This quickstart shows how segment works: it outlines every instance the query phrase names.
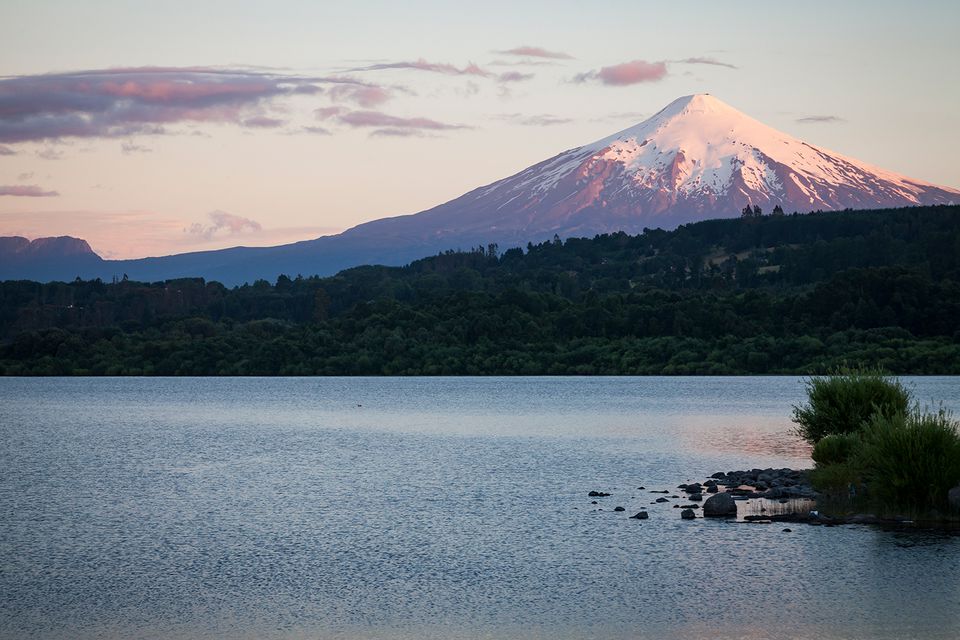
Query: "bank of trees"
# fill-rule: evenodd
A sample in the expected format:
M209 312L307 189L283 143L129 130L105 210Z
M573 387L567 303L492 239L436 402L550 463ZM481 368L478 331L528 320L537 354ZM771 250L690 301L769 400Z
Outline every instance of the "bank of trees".
M325 279L292 274L231 289L198 278L155 283L80 281L66 283L0 282L0 371L7 374L395 374L654 374L812 373L853 361L905 373L960 373L960 207L930 207L870 212L847 212L707 221L672 231L650 230L639 236L620 234L542 243L498 253L495 247L444 253L401 268L359 267Z

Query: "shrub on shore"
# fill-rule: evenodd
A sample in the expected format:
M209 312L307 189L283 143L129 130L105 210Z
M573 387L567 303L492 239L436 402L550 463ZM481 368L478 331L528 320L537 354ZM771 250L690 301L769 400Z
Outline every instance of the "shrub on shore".
M849 434L830 434L819 440L814 446L811 455L817 466L822 466L845 463L849 461L856 453L861 445L859 433L851 433Z
M793 407L793 421L797 424L796 432L810 443L815 445L827 436L851 434L856 432L875 414L889 416L908 412L911 399L910 393L899 381L890 379L877 371L858 369L839 373L835 375L811 377L806 383L808 399L807 404Z
M934 413L915 411L887 416L875 414L862 430L863 442L857 455L872 493L883 505L913 511L946 510L948 490L960 483L960 426L944 409Z

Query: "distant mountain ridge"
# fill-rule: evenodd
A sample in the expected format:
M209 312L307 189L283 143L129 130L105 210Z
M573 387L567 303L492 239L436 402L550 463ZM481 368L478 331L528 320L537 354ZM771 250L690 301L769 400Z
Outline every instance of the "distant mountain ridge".
M40 261L0 259L0 278L71 279L76 276L109 278L123 274L140 281L199 276L232 285L261 278L272 280L280 274L328 275L359 264L398 265L443 250L496 243L503 249L553 237L589 236L616 231L639 233L645 227L675 228L681 224L709 218L736 217L746 205L797 211L879 208L960 203L960 191L899 175L805 142L767 126L707 94L680 97L646 121L588 145L571 149L504 179L417 214L380 219L353 227L338 235L273 247L244 247L123 261L63 260L40 267Z

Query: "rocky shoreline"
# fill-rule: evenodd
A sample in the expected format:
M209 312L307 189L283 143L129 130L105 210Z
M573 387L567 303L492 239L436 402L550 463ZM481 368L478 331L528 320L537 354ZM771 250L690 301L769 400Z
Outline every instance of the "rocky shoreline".
M827 527L848 524L861 524L900 527L942 528L935 524L915 521L905 516L881 517L866 513L827 515L820 511L817 502L822 497L813 487L810 480L810 470L756 468L748 470L716 472L704 481L677 485L676 490L684 495L665 489L648 490L642 486L637 490L647 490L649 494L663 494L651 501L650 505L664 505L678 499L672 508L680 510L680 519L715 518L731 519L741 523L793 523ZM599 505L599 499L612 497L610 492L593 490L588 493L594 505ZM645 506L629 519L648 520L652 517ZM625 507L617 505L612 511L623 512ZM738 508L738 504L752 505L748 508Z

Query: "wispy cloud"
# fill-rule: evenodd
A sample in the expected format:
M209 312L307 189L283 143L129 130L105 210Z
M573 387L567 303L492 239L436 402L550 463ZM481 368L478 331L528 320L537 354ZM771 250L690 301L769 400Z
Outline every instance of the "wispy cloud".
M17 152L13 149L4 145L0 145L0 156L9 156L16 155Z
M325 120L347 112L347 108L340 106L331 106L329 107L322 107L314 110L314 114L317 119Z
M539 127L566 124L573 122L574 120L570 118L565 118L549 114L527 115L516 113L510 114L499 114L496 119L518 125Z
M847 121L844 118L833 115L811 115L795 119L797 123L805 124L826 123L838 123Z
M36 151L36 156L42 159L47 160L59 160L63 155L63 151L57 149L53 147L46 147L46 148Z
M512 72L507 72L500 74L497 78L498 82L504 83L521 82L533 79L535 75L531 73L523 73L514 71Z
M332 135L332 132L328 129L324 127L316 126L305 126L300 128L299 132L315 135L322 135L327 136Z
M386 129L401 131L443 131L467 129L473 128L466 125L446 123L423 117L416 117L408 118L395 116L376 111L352 111L337 116L337 121L345 125L356 128L376 128L382 131L377 135L407 135L395 132L391 134L385 133L381 130Z
M131 142L126 142L121 145L121 150L124 155L128 155L136 153L149 153L153 151L151 148L144 146Z
M336 102L345 101L352 102L362 107L367 108L379 106L393 97L392 91L388 88L377 85L340 85L333 88L329 91L330 99Z
M573 59L573 56L564 52L554 51L550 51L540 47L530 46L520 46L512 49L497 51L495 53L518 56L554 59Z
M284 120L263 115L259 115L244 119L241 123L244 128L263 128L267 129L280 127L286 124Z
M385 63L380 63L351 69L347 72L361 72L383 70L415 70L442 74L459 76L468 75L484 77L492 77L492 73L471 62L464 67L460 67L447 63L434 63L421 59L414 61L404 61Z
M685 64L693 64L717 66L732 69L736 69L740 68L735 65L723 62L710 57L691 57L672 61L670 62Z
M46 190L36 185L0 185L0 196L33 197L55 197L61 195L56 191L50 190Z
M596 81L606 85L615 86L624 86L647 82L653 82L661 80L667 75L667 67L665 62L649 62L641 60L635 60L630 62L604 67L600 69L578 74L573 78L573 82L580 83Z
M290 96L315 94L323 91L322 85L367 86L371 84L345 77L334 76L324 77L293 76L257 70L192 67L145 67L96 70L0 78L0 143L16 143L66 138L121 137L136 134L166 134L165 124L214 122L241 124L248 120L256 122L262 110L275 100Z
M262 231L262 225L257 221L220 210L215 210L207 214L210 224L195 223L184 229L185 233L198 236L208 240L218 235L235 235L247 232L256 233Z

